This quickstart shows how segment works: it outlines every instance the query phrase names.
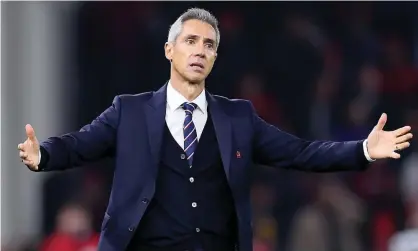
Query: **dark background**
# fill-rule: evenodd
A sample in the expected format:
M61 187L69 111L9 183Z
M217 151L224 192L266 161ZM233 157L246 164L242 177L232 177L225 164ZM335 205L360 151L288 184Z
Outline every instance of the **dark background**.
M168 35L169 27L181 13L190 7L202 7L212 12L219 20L221 33L219 55L212 73L207 81L207 88L210 92L229 97L250 99L264 119L286 131L307 139L354 140L366 138L382 112L388 113L388 130L407 124L418 128L418 6L416 2L292 2L81 2L76 12L76 34L70 42L74 55L73 69L77 77L75 83L78 97L74 130L88 123L109 106L115 94L136 93L159 89L169 78L169 62L165 59L163 47ZM368 171L360 173L311 174L260 167L255 168L253 192L254 234L255 251L269 250L310 251L350 251L363 250L371 251L402 250L389 248L395 234L403 234L407 229L418 228L418 152L415 144L403 154L402 161L378 161ZM112 175L112 160L105 160L90 167L52 175L44 182L43 234L45 238L56 230L56 216L63 205L73 202L90 211L94 229L99 230L108 198Z

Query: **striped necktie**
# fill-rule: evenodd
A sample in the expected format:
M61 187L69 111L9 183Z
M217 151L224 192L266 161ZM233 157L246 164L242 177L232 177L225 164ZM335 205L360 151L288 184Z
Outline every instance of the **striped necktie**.
M198 142L197 141L197 135L195 126L192 119L193 111L197 108L197 104L191 103L186 102L182 104L182 107L185 111L185 118L183 127L184 137L184 150L186 154L188 162L190 167L192 167L193 156Z

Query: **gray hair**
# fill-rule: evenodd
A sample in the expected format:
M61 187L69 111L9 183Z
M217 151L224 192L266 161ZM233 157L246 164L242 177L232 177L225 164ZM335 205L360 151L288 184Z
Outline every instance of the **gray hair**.
M218 26L218 21L214 15L213 15L208 11L203 9L197 8L192 8L190 9L189 9L180 16L171 26L169 30L168 39L167 43L168 42L175 42L175 41L181 32L182 31L183 23L189 20L198 20L206 23L210 25L214 28L216 35L216 47L220 46L219 45L220 39L220 32Z

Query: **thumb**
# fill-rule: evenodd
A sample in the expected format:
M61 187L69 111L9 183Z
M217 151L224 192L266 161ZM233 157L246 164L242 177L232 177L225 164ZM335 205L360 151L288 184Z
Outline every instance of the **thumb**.
M387 121L387 114L385 113L383 113L380 118L376 126L376 129L379 130L383 130L384 127Z
M30 124L27 124L25 128L26 130L27 137L31 140L36 140L35 132L33 128Z

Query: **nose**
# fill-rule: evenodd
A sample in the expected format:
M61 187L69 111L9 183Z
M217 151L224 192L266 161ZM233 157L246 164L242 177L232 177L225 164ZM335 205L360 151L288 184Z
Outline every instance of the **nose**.
M202 52L198 52L200 53L197 53L194 55L201 58L205 58L205 54Z
M195 56L197 56L203 58L206 56L205 51L205 47L203 43L198 43L196 47L195 45L195 54L194 52Z

